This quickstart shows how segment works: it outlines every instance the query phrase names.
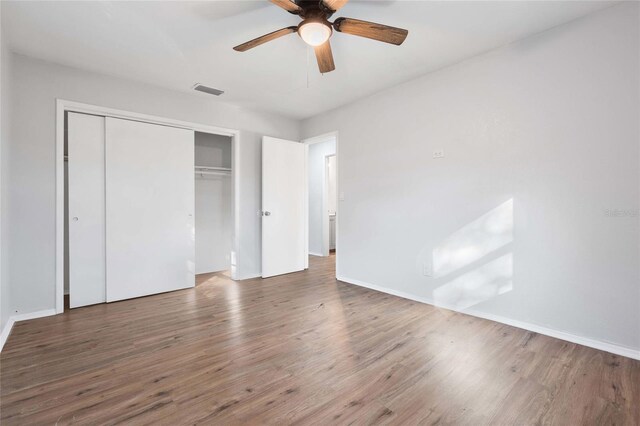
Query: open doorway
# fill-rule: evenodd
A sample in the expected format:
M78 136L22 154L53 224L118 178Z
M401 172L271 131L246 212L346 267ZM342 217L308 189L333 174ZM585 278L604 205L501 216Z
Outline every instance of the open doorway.
M310 256L332 256L336 254L337 244L338 198L337 184L338 180L337 169L337 135L333 133L309 139L303 142L309 146L308 152L309 212L308 239Z
M195 263L196 285L218 275L229 278L231 274L231 261L233 233L232 152L232 137L195 131L195 140Z
M336 248L336 225L337 195L337 159L335 154L325 156L325 184L323 192L323 198L325 202L327 214L323 215L323 219L325 223L323 227L323 254L327 255L335 252Z

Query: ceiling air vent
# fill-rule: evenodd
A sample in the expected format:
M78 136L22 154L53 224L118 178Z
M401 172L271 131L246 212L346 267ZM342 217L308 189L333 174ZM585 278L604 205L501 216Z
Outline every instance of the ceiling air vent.
M224 91L217 89L205 86L199 83L196 83L193 88L194 90L206 93L217 96L219 96L224 93Z

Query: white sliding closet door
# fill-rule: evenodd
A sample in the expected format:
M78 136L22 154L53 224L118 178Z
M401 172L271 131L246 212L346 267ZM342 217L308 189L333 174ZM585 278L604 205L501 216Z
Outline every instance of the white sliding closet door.
M194 286L194 131L106 117L106 257L107 297L108 302L175 290Z
M67 225L69 238L69 288L71 308L105 302L105 117L74 113L68 113L67 127L68 131L67 147L68 151L68 206L69 216Z

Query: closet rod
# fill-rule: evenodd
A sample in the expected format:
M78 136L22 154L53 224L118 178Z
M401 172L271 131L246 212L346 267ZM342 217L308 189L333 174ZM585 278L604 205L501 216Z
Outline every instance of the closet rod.
M231 176L231 172L229 171L202 171L196 170L195 173L197 175L208 175L227 176Z
M230 168L221 167L201 166L195 166L196 171L200 170L207 171L218 171L231 172L232 169Z

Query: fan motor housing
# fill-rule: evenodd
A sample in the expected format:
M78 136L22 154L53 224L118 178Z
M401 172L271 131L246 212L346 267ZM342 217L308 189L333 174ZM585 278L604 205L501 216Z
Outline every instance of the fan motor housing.
M316 0L296 0L295 3L303 10L299 12L291 12L300 16L304 19L315 18L322 18L326 20L335 12L326 7L323 2Z

